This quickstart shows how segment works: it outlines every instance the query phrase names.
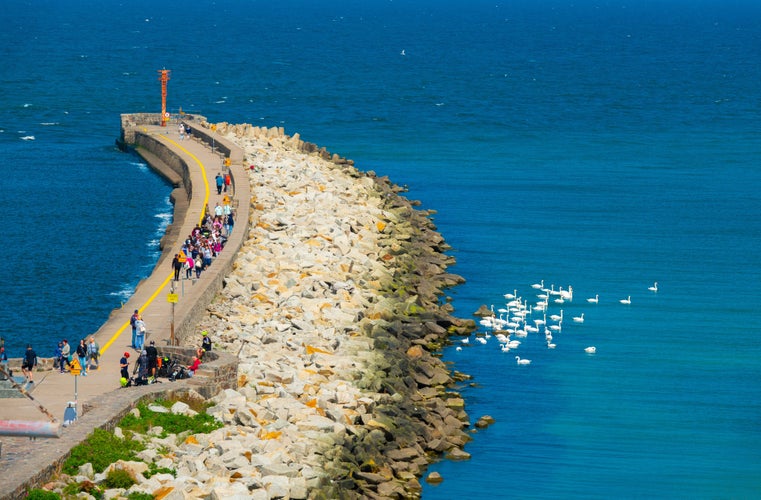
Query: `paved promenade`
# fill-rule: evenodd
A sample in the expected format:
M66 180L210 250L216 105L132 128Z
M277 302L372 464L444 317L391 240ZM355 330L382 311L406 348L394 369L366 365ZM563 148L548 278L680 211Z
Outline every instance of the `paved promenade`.
M125 351L130 352L130 373L137 358L137 352L129 347L131 343L130 317L136 308L143 315L148 331L145 344L154 339L157 346L168 345L173 321L176 326L189 312L207 288L206 284L232 260L246 230L250 202L248 176L241 164L230 166L232 176L237 180L236 203L232 206L239 206L235 227L226 247L199 279L173 281L172 258L179 250L181 242L201 220L207 203L212 213L217 202L221 202L223 196L217 195L214 177L223 170L223 157L198 139L180 140L176 123L172 122L167 127L151 126L139 126L138 130L155 138L181 156L189 168L193 194L189 200L179 202L188 205L183 214L179 204L175 208L175 219L179 215L183 220L174 220L173 226L181 228L172 232L179 240L165 243L164 251L152 274L141 282L133 295L122 309L115 310L97 332L81 332L82 336L94 334L102 352L99 371L88 371L87 376L74 376L68 373L62 374L57 370L35 373L33 386L28 387L37 404L27 398L3 399L0 405L0 420L50 421L36 406L42 405L61 423L68 403L77 400L80 414L83 404L95 402L105 394L120 388L119 361ZM0 437L0 441L4 443L3 454L18 441L27 438ZM172 287L179 298L175 308L167 299ZM74 352L78 338L69 338Z

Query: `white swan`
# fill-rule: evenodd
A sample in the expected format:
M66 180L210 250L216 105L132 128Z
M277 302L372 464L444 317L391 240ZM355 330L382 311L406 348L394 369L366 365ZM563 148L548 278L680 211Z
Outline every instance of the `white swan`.
M596 347L594 346L590 346L588 347L587 347L583 350L587 353L592 354L596 353Z
M592 303L598 303L599 301L599 295L597 294L596 293L595 297L587 299L587 302Z
M562 321L563 317L563 309L561 309L559 315L555 314L551 315L550 318L551 320L556 321Z
M628 299L621 299L620 302L622 304L631 304L631 299L629 295L627 298Z
M531 362L531 360L527 359L522 359L518 356L515 356L516 360L516 363L519 365L529 365Z
M476 339L479 343L484 344L488 343L487 342L487 340L485 338L481 337L476 337Z
M501 351L504 352L508 352L510 351L510 347L506 344L501 346Z
M536 283L531 285L532 288L537 289L542 289L544 286L544 279L540 280L540 283Z
M464 344L469 344L469 338L463 338L465 339L461 339L461 343Z
M547 344L548 349L554 349L556 348L556 344L552 343L550 342L552 341L548 341Z
M584 314L583 312L580 316L574 317L573 316L573 320L574 322L583 323L584 321Z
M655 292L659 291L658 290L658 282L654 282L654 285L650 287L648 287L648 290Z
M456 349L456 351L462 351L462 347L461 346L457 346Z

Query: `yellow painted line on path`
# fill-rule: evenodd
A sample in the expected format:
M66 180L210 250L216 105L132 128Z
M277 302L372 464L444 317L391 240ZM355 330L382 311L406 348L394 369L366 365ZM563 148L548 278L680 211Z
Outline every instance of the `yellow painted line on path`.
M199 224L203 219L208 203L210 192L206 170L202 162L194 155L175 141L164 135L159 134L158 136L171 143L190 157L199 165L204 181L204 190L205 192L204 203ZM138 308L138 313L142 314L142 312L146 309L173 278L173 272L170 272L166 279L162 283L142 306ZM128 320L115 333L101 349L102 354L111 346L130 325Z

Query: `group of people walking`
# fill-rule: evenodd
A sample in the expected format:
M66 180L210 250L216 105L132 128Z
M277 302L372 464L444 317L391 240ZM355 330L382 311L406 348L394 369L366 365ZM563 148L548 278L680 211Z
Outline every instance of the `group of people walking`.
M58 361L57 365L61 374L71 370L75 355L82 375L87 377L88 369L99 370L100 346L92 335L88 339L81 339L73 351L67 339L60 341L55 351L55 357Z
M234 216L228 200L225 205L217 205L213 216L207 211L201 224L197 225L183 243L180 252L174 255L172 263L174 274L174 281L179 281L182 271L185 270L185 279L191 279L194 273L196 278L200 278L202 272L211 265L213 261L221 252L234 225Z

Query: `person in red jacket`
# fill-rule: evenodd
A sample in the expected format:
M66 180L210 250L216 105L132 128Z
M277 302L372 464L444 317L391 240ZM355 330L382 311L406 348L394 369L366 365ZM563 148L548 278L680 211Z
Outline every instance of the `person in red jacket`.
M193 361L190 366L187 367L187 369L191 374L191 376L195 374L196 370L200 367L201 361L199 357L198 356L194 356Z

